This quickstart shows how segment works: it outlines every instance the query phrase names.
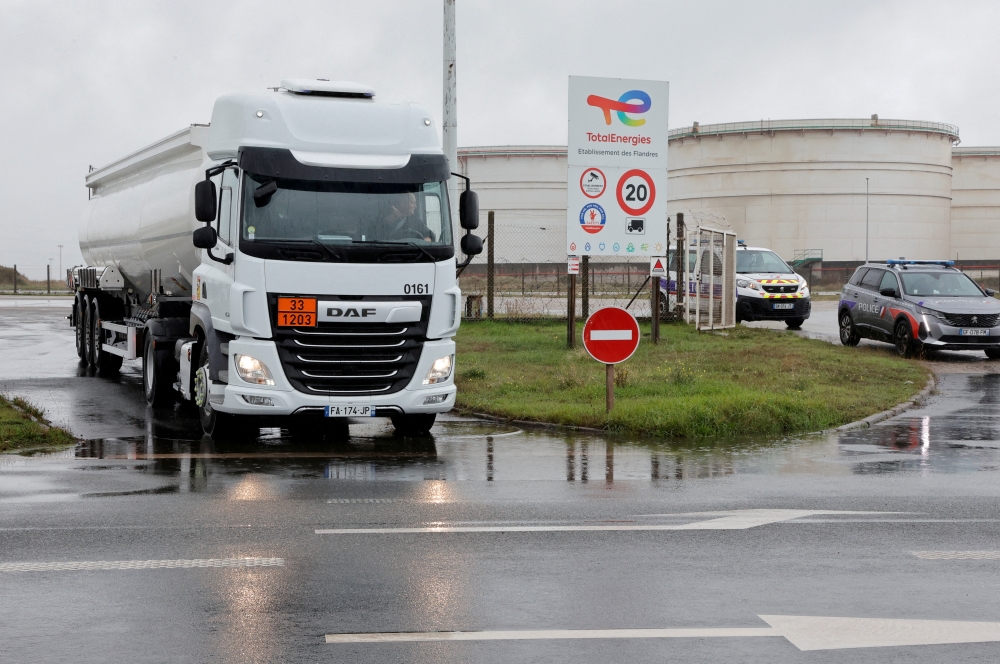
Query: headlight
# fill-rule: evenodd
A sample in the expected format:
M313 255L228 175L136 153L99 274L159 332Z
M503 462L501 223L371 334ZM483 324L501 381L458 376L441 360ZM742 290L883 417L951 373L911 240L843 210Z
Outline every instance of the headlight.
M938 318L944 318L943 314L934 310L928 309L927 308L918 306L917 309L920 314L926 315Z
M745 288L749 287L750 282L748 280L742 279L738 279L737 282L737 286L741 288Z
M799 290L802 291L807 291L808 289L808 283L804 281L801 281L799 285Z
M435 384L440 383L448 379L451 375L453 363L452 356L448 356L437 359L432 365L423 382L424 385Z
M261 385L275 385L272 375L266 365L259 360L253 357L245 355L235 354L234 359L237 372L241 379L249 383Z

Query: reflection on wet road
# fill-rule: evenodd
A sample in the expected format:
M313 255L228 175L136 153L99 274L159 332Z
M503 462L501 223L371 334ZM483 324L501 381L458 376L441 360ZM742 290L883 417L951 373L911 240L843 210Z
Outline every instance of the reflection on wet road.
M830 648L829 661L881 661L887 654L920 662L995 660L1000 654L989 628L965 623L1000 621L996 592L1000 546L1000 373L941 374L936 395L921 407L867 429L812 434L782 440L668 441L519 427L458 417L442 417L427 438L401 438L379 420L356 421L344 441L297 440L281 429L263 430L253 439L221 444L202 437L191 414L182 409L149 410L142 400L137 367L128 365L116 381L79 372L62 308L0 307L0 389L29 396L86 440L74 449L44 456L0 456L0 589L5 661L107 661L110 652L120 661L642 661L799 661L799 649Z

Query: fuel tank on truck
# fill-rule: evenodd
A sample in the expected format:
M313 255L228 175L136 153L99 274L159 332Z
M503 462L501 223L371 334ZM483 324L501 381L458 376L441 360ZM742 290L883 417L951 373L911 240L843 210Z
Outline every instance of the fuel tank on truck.
M192 245L191 234L199 225L194 214L194 186L205 177L205 169L210 165L202 146L207 138L208 127L192 126L87 175L86 182L92 198L79 230L80 249L88 266L114 266L119 270L140 300L145 300L151 294L151 272L160 269L160 282L164 293L181 296L190 295L192 273L200 263L200 251Z

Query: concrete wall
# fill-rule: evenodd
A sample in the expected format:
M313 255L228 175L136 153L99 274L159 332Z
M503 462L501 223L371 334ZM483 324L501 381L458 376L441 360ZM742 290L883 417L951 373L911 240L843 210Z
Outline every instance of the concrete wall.
M952 162L953 169L951 223L951 258L962 260L983 260L996 262L1000 257L1000 147L970 148L960 148L953 149Z

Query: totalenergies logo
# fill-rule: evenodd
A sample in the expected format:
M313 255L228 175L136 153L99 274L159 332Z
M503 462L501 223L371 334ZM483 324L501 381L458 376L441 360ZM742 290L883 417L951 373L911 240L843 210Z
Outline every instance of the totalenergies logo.
M645 125L646 119L635 119L628 117L627 113L640 114L647 112L651 106L651 97L642 90L631 90L621 95L617 101L596 95L590 95L587 99L588 105L599 108L604 112L604 116L607 126L612 124L611 112L616 111L620 121L627 126L636 127Z

